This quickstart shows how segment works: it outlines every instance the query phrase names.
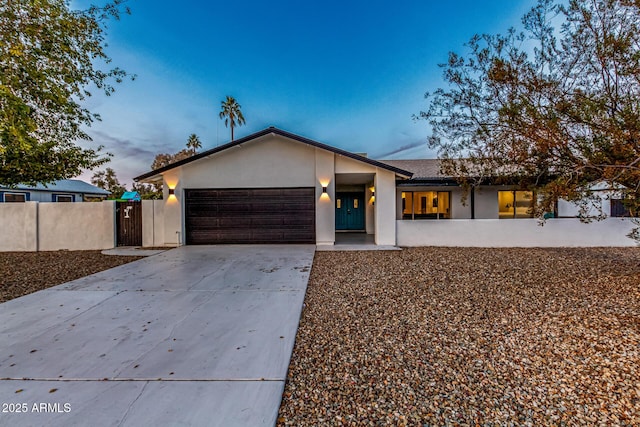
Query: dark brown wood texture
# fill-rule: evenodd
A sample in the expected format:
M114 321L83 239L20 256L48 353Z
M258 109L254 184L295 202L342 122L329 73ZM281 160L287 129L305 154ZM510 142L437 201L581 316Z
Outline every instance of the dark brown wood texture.
M116 202L116 217L117 239L117 246L142 246L142 202Z
M186 244L252 243L315 243L315 188L271 188L249 189L185 189Z

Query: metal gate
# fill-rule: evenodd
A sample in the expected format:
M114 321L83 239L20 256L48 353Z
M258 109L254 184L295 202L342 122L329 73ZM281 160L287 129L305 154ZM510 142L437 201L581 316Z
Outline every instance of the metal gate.
M116 202L116 218L117 240L117 246L142 246L142 202Z

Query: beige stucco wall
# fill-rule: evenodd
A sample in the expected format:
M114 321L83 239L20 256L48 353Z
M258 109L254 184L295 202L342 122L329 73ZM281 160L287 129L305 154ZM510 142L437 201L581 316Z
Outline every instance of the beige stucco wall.
M372 192L372 188L375 189L373 180L372 182L365 184L365 202L366 206L365 215L365 226L367 234L375 234L375 191Z
M93 250L114 248L115 242L115 201L104 201L93 203L38 203L38 249L42 251L65 250Z
M335 170L336 174L373 174L374 178L373 182L365 184L365 226L368 234L375 234L375 242L379 245L395 245L395 228L396 196L395 173L381 168L340 155L335 155ZM372 199L371 187L373 187L375 197Z
M4 252L11 251L37 251L37 230L38 202L27 202L25 203L0 203L0 227L3 235L0 241L0 251Z
M143 247L163 246L165 242L164 235L164 200L142 200L142 243Z
M316 147L314 150L315 161L316 201L316 242L320 245L332 245L335 241L335 196L336 192L335 177L335 157L334 153ZM322 186L327 186L327 193L323 194Z
M314 172L316 165L316 148L303 143L286 139L280 136L267 136L225 150L210 157L213 162L206 158L195 161L183 167L183 188L250 188L291 187L315 187L317 183Z
M375 241L377 245L396 245L396 236L395 221L396 207L395 174L387 170L376 168L376 173L374 181L375 191Z
M178 246L184 243L183 235L184 231L182 222L184 201L182 172L184 168L174 168L163 175L164 182L163 189L163 198L164 204L163 213L164 229L162 246ZM174 189L175 195L169 195L169 189Z
M475 191L474 205L475 213L475 219L499 219L498 191L503 188L484 186L479 186ZM506 186L504 189L508 189Z
M316 244L333 244L335 240L335 199L336 189L335 176L339 173L357 173L376 174L376 180L366 186L380 185L381 192L375 191L376 203L372 203L370 189L366 189L367 205L366 215L367 231L376 234L376 240L386 244L395 244L395 173L316 147L280 136L271 134L195 161L163 173L164 185L164 206L163 210L164 244L169 245L179 242L184 244L184 190L196 188L229 188L314 187L316 191ZM175 188L175 196L169 197L168 188ZM322 193L322 185L327 185L327 194ZM377 203L380 196L382 207Z

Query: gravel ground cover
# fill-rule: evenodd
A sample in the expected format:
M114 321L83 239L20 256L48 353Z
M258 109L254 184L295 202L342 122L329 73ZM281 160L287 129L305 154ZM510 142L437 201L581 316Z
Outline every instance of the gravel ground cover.
M123 264L137 260L144 257L103 255L100 251L56 251L52 252L0 252L0 303L24 295L54 286Z
M508 425L640 425L640 248L532 249L414 248L390 252L316 252L313 268L277 423L281 426L333 425L456 425L465 426Z

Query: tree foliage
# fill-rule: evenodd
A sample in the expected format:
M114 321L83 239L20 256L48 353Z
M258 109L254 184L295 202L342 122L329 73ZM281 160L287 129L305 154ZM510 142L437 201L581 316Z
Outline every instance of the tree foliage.
M466 188L488 181L514 183L524 188L537 190L542 199L533 207L538 215L550 211L558 198L574 201L590 200L592 183L605 181L613 188L620 187L626 198L627 207L637 214L640 206L640 0L570 0L567 4L546 0L539 0L536 6L524 16L522 33L512 29L504 35L476 35L469 41L467 55L450 54L447 63L442 65L448 87L426 95L430 101L428 109L420 114L432 127L430 146L437 149L443 161L443 172L457 176Z
M167 166L178 161L183 160L196 154L198 149L202 148L202 144L199 138L196 134L191 134L188 138L185 149L183 149L174 154L164 153L160 153L156 155L150 169L155 170Z
M196 134L191 134L188 139L188 140L186 144L187 150L189 150L192 156L196 154L198 149L202 148L202 144L199 138Z
M107 168L103 171L96 171L93 175L91 179L91 183L96 186L105 190L111 192L111 195L107 198L112 199L119 199L127 189L124 186L120 184L115 172L112 168Z
M199 138L196 134L191 134L188 138L185 149L183 149L174 154L166 153L160 153L156 155L151 166L151 170L156 170L192 156L196 154L199 149L202 148L202 144ZM157 199L162 198L162 184L152 184L147 186L144 184L134 184L134 191L138 191L141 195L142 198ZM139 186L142 190L137 190Z
M162 184L151 184L137 183L133 183L131 192L132 191L138 192L141 198L145 200L155 200L162 199L163 196L162 191Z
M178 152L174 154L166 153L160 153L156 155L150 169L155 170L169 165L192 156L191 150L187 149L183 149Z
M81 105L82 101L91 95L90 88L95 88L109 95L114 91L113 83L121 82L128 74L119 68L103 70L100 65L108 67L110 60L105 51L105 39L106 23L109 18L118 19L123 12L129 12L121 7L124 0L116 0L102 7L92 7L85 11L70 10L69 0L6 0L0 3L0 183L5 185L46 183L78 175L83 170L97 167L110 160L100 149L84 149L75 144L79 140L91 140L84 129L100 118Z
M246 123L245 119L241 110L241 107L233 97L227 96L225 100L221 102L221 112L219 113L219 117L226 120L224 122L226 127L230 127L231 131L231 141L235 140L234 139L234 127L242 125Z

